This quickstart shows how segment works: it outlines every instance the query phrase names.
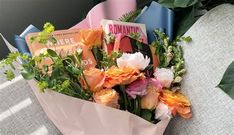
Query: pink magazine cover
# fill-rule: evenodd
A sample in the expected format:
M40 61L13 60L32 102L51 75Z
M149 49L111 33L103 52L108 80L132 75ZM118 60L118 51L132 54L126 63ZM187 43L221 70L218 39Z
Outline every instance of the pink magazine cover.
M126 22L118 21L103 19L101 22L101 27L102 25L105 34L109 34L110 33L115 35L116 37L119 33L123 37L132 33L139 33L140 35L140 41L146 44L148 43L147 41L147 37L145 24L136 23L132 23Z

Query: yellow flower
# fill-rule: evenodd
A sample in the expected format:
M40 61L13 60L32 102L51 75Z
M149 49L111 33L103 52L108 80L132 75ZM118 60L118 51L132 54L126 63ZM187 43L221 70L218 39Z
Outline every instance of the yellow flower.
M129 67L124 67L120 68L116 67L112 67L106 71L105 74L105 81L103 86L107 88L111 88L115 86L120 84L123 85L129 84L138 79L142 79L144 78L144 74L142 73L137 69Z
M150 109L155 109L158 104L158 98L160 94L159 95L159 91L158 88L155 87L151 85L150 84L147 88L147 93L146 95L142 97L141 102L141 108L143 109L147 109L152 110Z
M111 89L103 89L99 91L95 93L94 93L93 97L95 102L101 104L111 107L115 108L119 108L119 106L118 102L119 96L117 92L115 90Z
M163 90L163 91L159 98L161 102L162 102L170 107L172 110L173 115L176 115L178 113L181 117L185 118L189 118L192 117L191 109L191 105L188 99L181 93L177 91L175 92L168 90Z
M83 88L87 89L88 87L85 81L85 80L86 79L90 87L90 90L93 92L95 92L102 89L103 87L104 82L105 78L104 72L99 69L95 68L91 68L84 70L84 74L85 78L84 80L83 76L80 80L80 82Z

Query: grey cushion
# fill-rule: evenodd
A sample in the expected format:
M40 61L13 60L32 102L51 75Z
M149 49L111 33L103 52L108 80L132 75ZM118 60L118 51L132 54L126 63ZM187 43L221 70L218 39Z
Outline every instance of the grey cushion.
M3 76L3 71L1 68L0 73L0 135L16 135L14 134L22 135L26 134L41 135L55 135L60 134L60 133L50 120L48 118L42 109L28 83L17 73L16 77L13 81L9 82L5 79L5 76Z
M183 90L185 94L189 97L192 103L193 114L193 118L189 120L185 120L181 118L177 118L173 119L169 125L165 134L172 135L197 135L201 134L208 135L229 135L234 134L234 101L222 91L216 87L229 64L234 60L234 6L226 4L227 5L222 5L215 8L210 11L198 20L190 29L185 35L193 37L193 43L184 46L184 50L187 70L189 70L185 76L183 84Z

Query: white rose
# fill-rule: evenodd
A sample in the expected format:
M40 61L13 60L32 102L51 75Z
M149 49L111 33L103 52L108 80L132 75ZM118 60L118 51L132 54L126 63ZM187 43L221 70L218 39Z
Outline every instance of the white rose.
M169 118L170 120L171 116L172 118L171 111L168 107L168 106L161 102L160 102L157 107L155 111L155 119L164 120L164 119L168 119Z
M171 69L161 68L156 68L155 72L154 73L154 77L161 83L163 87L169 88L170 87L172 82L174 79L174 75L172 70Z
M123 55L119 58L117 60L117 66L121 68L122 67L129 67L136 68L140 70L144 70L149 64L150 63L150 59L146 56L145 58L144 55L142 53L138 52L137 52L133 54L127 53L123 53Z

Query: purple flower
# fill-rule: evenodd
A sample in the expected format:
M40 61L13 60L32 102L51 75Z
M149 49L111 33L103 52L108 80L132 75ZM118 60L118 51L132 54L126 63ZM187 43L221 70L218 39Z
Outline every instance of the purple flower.
M147 89L148 81L147 79L143 79L141 80L137 80L132 83L131 84L127 86L126 91L127 94L134 99L135 99L137 95L142 97L143 96L147 94Z

